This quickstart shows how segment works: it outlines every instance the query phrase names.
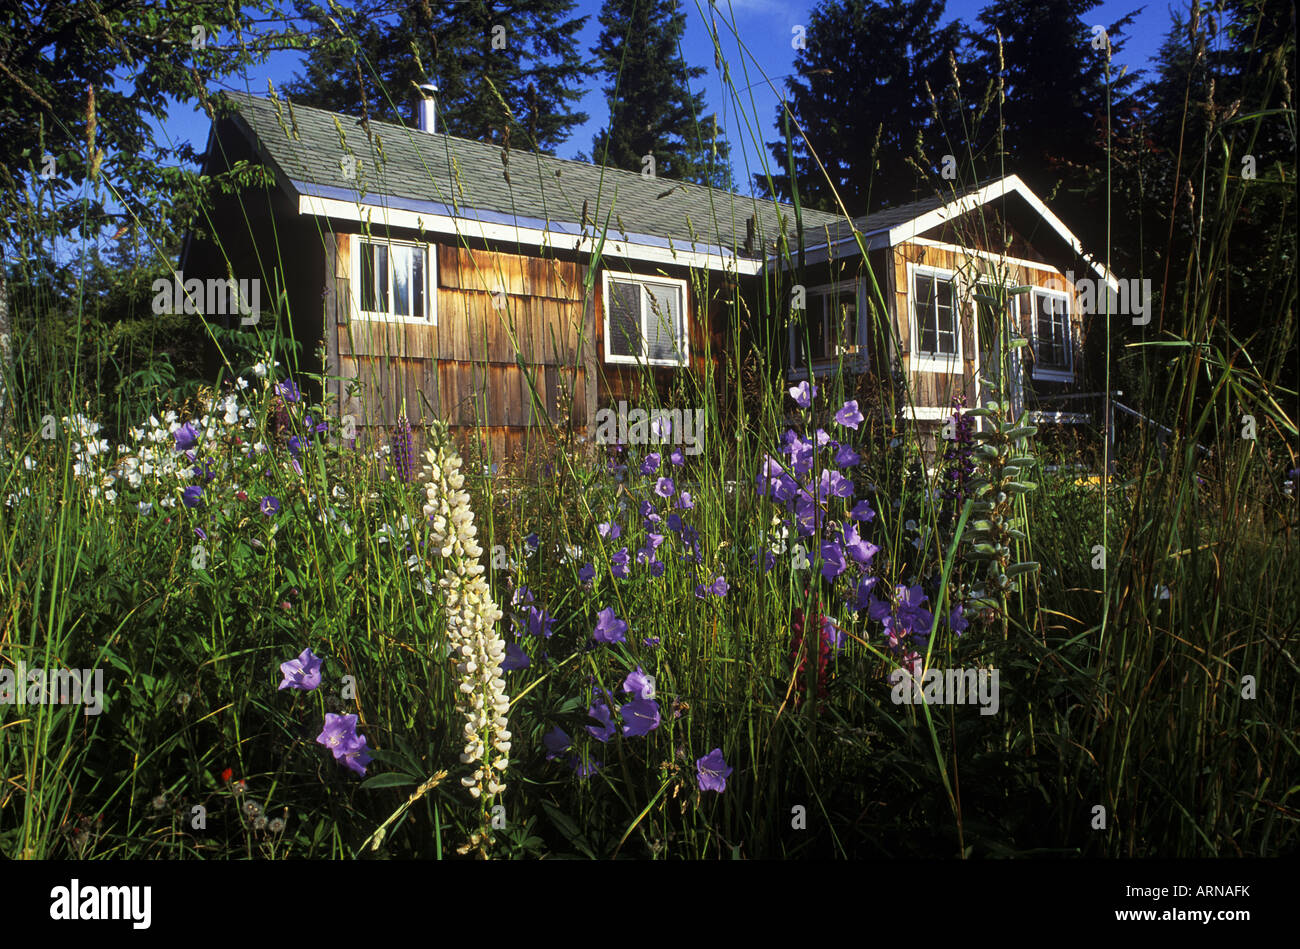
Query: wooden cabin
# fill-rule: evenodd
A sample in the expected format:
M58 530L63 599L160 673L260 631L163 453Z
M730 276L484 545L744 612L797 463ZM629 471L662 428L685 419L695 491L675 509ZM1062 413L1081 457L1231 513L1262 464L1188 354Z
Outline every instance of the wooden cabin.
M919 425L936 426L958 390L973 404L982 401L978 375L988 361L972 291L985 279L1035 287L1018 297L1017 326L1032 342L1024 389L1050 397L1079 388L1084 378L1084 322L1069 275L1113 280L1016 176L853 220L700 186L564 160L435 132L433 97L417 102L415 127L372 122L271 98L224 92L228 113L214 120L204 158L205 175L246 164L267 168L273 183L246 189L214 208L204 234L187 237L180 267L183 277L261 279L261 319L291 333L303 350L300 368L322 374L340 417L352 416L362 443L383 442L404 406L410 419L444 418L463 439L478 438L493 458L508 459L556 428L592 436L598 408L696 399L735 338L762 339L791 378L832 369L882 374L899 367L909 382L905 415Z
M1001 377L999 316L1007 322L1006 338L1027 340L1010 361L1010 392L1017 411L1027 410L1038 424L1075 424L1096 421L1083 407L1091 377L1086 342L1098 295L1119 289L1117 278L1086 254L1076 238L1017 176L1012 175L963 190L906 204L825 228L823 235L807 234L801 284L787 274L786 289L804 288L806 322L789 328L787 377L794 380L831 373L901 374L906 398L902 413L932 434L952 413L953 397L963 397L967 406L983 405L990 398L988 383ZM1091 283L1088 294L1077 293L1085 281Z

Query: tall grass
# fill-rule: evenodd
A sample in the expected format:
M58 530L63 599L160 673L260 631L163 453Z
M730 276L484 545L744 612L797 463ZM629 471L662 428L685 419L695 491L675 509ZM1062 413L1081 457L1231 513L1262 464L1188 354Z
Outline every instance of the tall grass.
M702 452L670 462L671 445L600 452L567 427L545 423L540 463L524 469L470 444L464 467L506 639L526 650L531 664L506 674L513 746L493 855L660 858L1085 855L1270 855L1296 848L1298 821L1296 498L1283 492L1283 472L1296 466L1294 403L1284 362L1235 340L1215 282L1236 209L1226 179L1196 251L1196 277L1167 307L1181 331L1106 350L1107 365L1140 360L1141 404L1175 434L1163 445L1146 426L1120 442L1113 481L1082 482L1000 403L979 441L974 479L1029 480L1011 458L1037 453L1036 486L996 508L1023 537L1003 561L1039 564L999 590L977 545L991 534L995 491L943 498L945 466L897 412L910 398L904 376L833 374L807 411L792 403L776 357L789 315L785 280L799 280L799 247L781 249L792 274L728 301L728 349L700 375L682 371L662 394L646 372L638 405L704 410ZM244 335L209 330L224 367L213 384L185 403L116 402L97 386L103 358L88 366L80 335L94 311L85 298L55 298L23 259L8 263L18 344L5 381L17 411L0 459L1 665L105 669L105 713L58 705L0 706L0 846L8 856L182 857L450 857L478 827L479 809L459 785L460 734L437 558L428 551L423 486L398 479L380 451L314 428L339 408L276 396L277 380L308 380L281 313ZM922 585L934 614L923 653L926 667L998 669L1002 694L995 716L969 706L894 704L889 676L901 664L877 621L845 600L853 590L818 579L825 523L800 539L786 510L759 491L756 477L790 428L810 437L819 426L858 449L851 500L870 503L873 594L888 600L896 585ZM180 422L208 415L214 433L197 447L214 472L102 482L100 475L149 443L129 431L171 407ZM635 668L653 676L661 723L645 737L594 738L589 710L605 693L614 711ZM314 741L326 713L353 712L376 760L363 781L337 765ZM325 658L323 686L312 692L277 691L278 666L307 647ZM718 747L733 770L722 793L699 790L696 761ZM633 555L646 541L641 502L661 517L660 577ZM48 420L80 414L104 420L111 450L90 457L87 434ZM1280 339L1294 343L1295 270L1278 273ZM895 339L877 273L869 281L877 352ZM593 644L599 610L627 621L626 643ZM830 617L845 640L821 668L819 614ZM1001 354L1014 353L1006 314L1014 286L996 292ZM830 420L852 398L867 417L856 432ZM549 636L527 635L531 607L555 620ZM698 563L682 532L664 526L672 514L698 533ZM71 339L50 332L52 313L72 314ZM971 626L956 636L946 617L960 602ZM200 508L180 500L186 484L205 487ZM621 547L633 557L628 579L613 577ZM651 450L665 455L653 477L638 471ZM674 479L672 502L653 494L659 476ZM1258 438L1242 439L1241 414L1254 415ZM224 423L228 393L248 416ZM600 537L603 522L620 524L620 540ZM726 595L696 594L723 576ZM811 563L801 569L791 548L801 542Z

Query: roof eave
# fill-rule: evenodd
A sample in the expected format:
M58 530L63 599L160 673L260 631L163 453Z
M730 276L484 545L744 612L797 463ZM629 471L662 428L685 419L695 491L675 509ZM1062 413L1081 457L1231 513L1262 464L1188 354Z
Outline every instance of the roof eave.
M360 196L345 189L293 181L299 214L416 230L434 234L582 253L601 252L603 256L746 275L757 274L763 263L758 259L743 257L722 246L694 244L680 245L670 239L641 234L606 234L602 242L599 234L574 222L556 222L470 209L453 209L440 203L370 194Z

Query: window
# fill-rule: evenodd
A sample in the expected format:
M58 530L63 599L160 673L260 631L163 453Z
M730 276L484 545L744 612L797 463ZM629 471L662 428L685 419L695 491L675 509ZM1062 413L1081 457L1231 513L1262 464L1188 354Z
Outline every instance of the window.
M960 363L962 351L955 276L952 272L909 265L911 280L910 300L912 312L912 352L917 368L939 371L961 373Z
M432 257L426 244L358 239L354 264L359 315L366 319L436 324L435 283L432 277Z
M606 361L680 366L686 364L686 281L670 278L646 278L628 274L618 274L605 271L604 276L604 324Z
M1034 345L1034 377L1067 379L1072 379L1072 350L1070 331L1068 296L1063 293L1036 288L1032 293L1023 295L1022 314L1031 316Z
M819 363L827 368L842 357L854 369L865 369L865 358L867 325L859 306L859 287L852 283L809 288L806 295L806 321L793 320L790 327L791 376L806 376L810 360L816 373Z

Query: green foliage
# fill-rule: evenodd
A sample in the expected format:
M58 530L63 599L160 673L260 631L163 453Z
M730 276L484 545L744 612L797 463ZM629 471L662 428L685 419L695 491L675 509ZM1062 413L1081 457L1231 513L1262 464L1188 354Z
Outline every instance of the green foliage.
M515 131L527 146L551 154L588 116L575 108L583 95L578 83L593 72L577 51L575 40L588 18L571 16L576 6L573 0L531 0L511 4L508 11L481 0L453 3L392 3L376 0L344 6L294 0L299 15L310 24L313 41L303 71L284 90L294 102L414 126L411 110L417 86L431 80L438 86L438 131L461 137L488 142Z
M755 175L756 188L786 200L793 195L788 167L793 157L794 173L804 205L834 212L846 207L850 216L861 215L885 205L897 205L932 193L920 187L930 168L919 174L913 160L918 140L931 130L931 111L925 88L942 89L947 83L950 56L958 50L960 24L938 25L944 6L941 0L825 0L811 11L803 44L795 54L796 75L786 79L787 93L776 113L776 129L784 129L787 108L796 129L790 139L767 143L774 160L773 173Z
M679 0L605 0L599 19L602 29L597 45L592 49L605 82L603 90L609 113L608 125L594 137L591 155L595 163L642 173L644 156L654 156L656 177L705 184L730 190L732 185L728 142L720 136L715 116L705 116L705 95L691 90L691 83L705 74L704 68L686 64L680 46L686 23Z

